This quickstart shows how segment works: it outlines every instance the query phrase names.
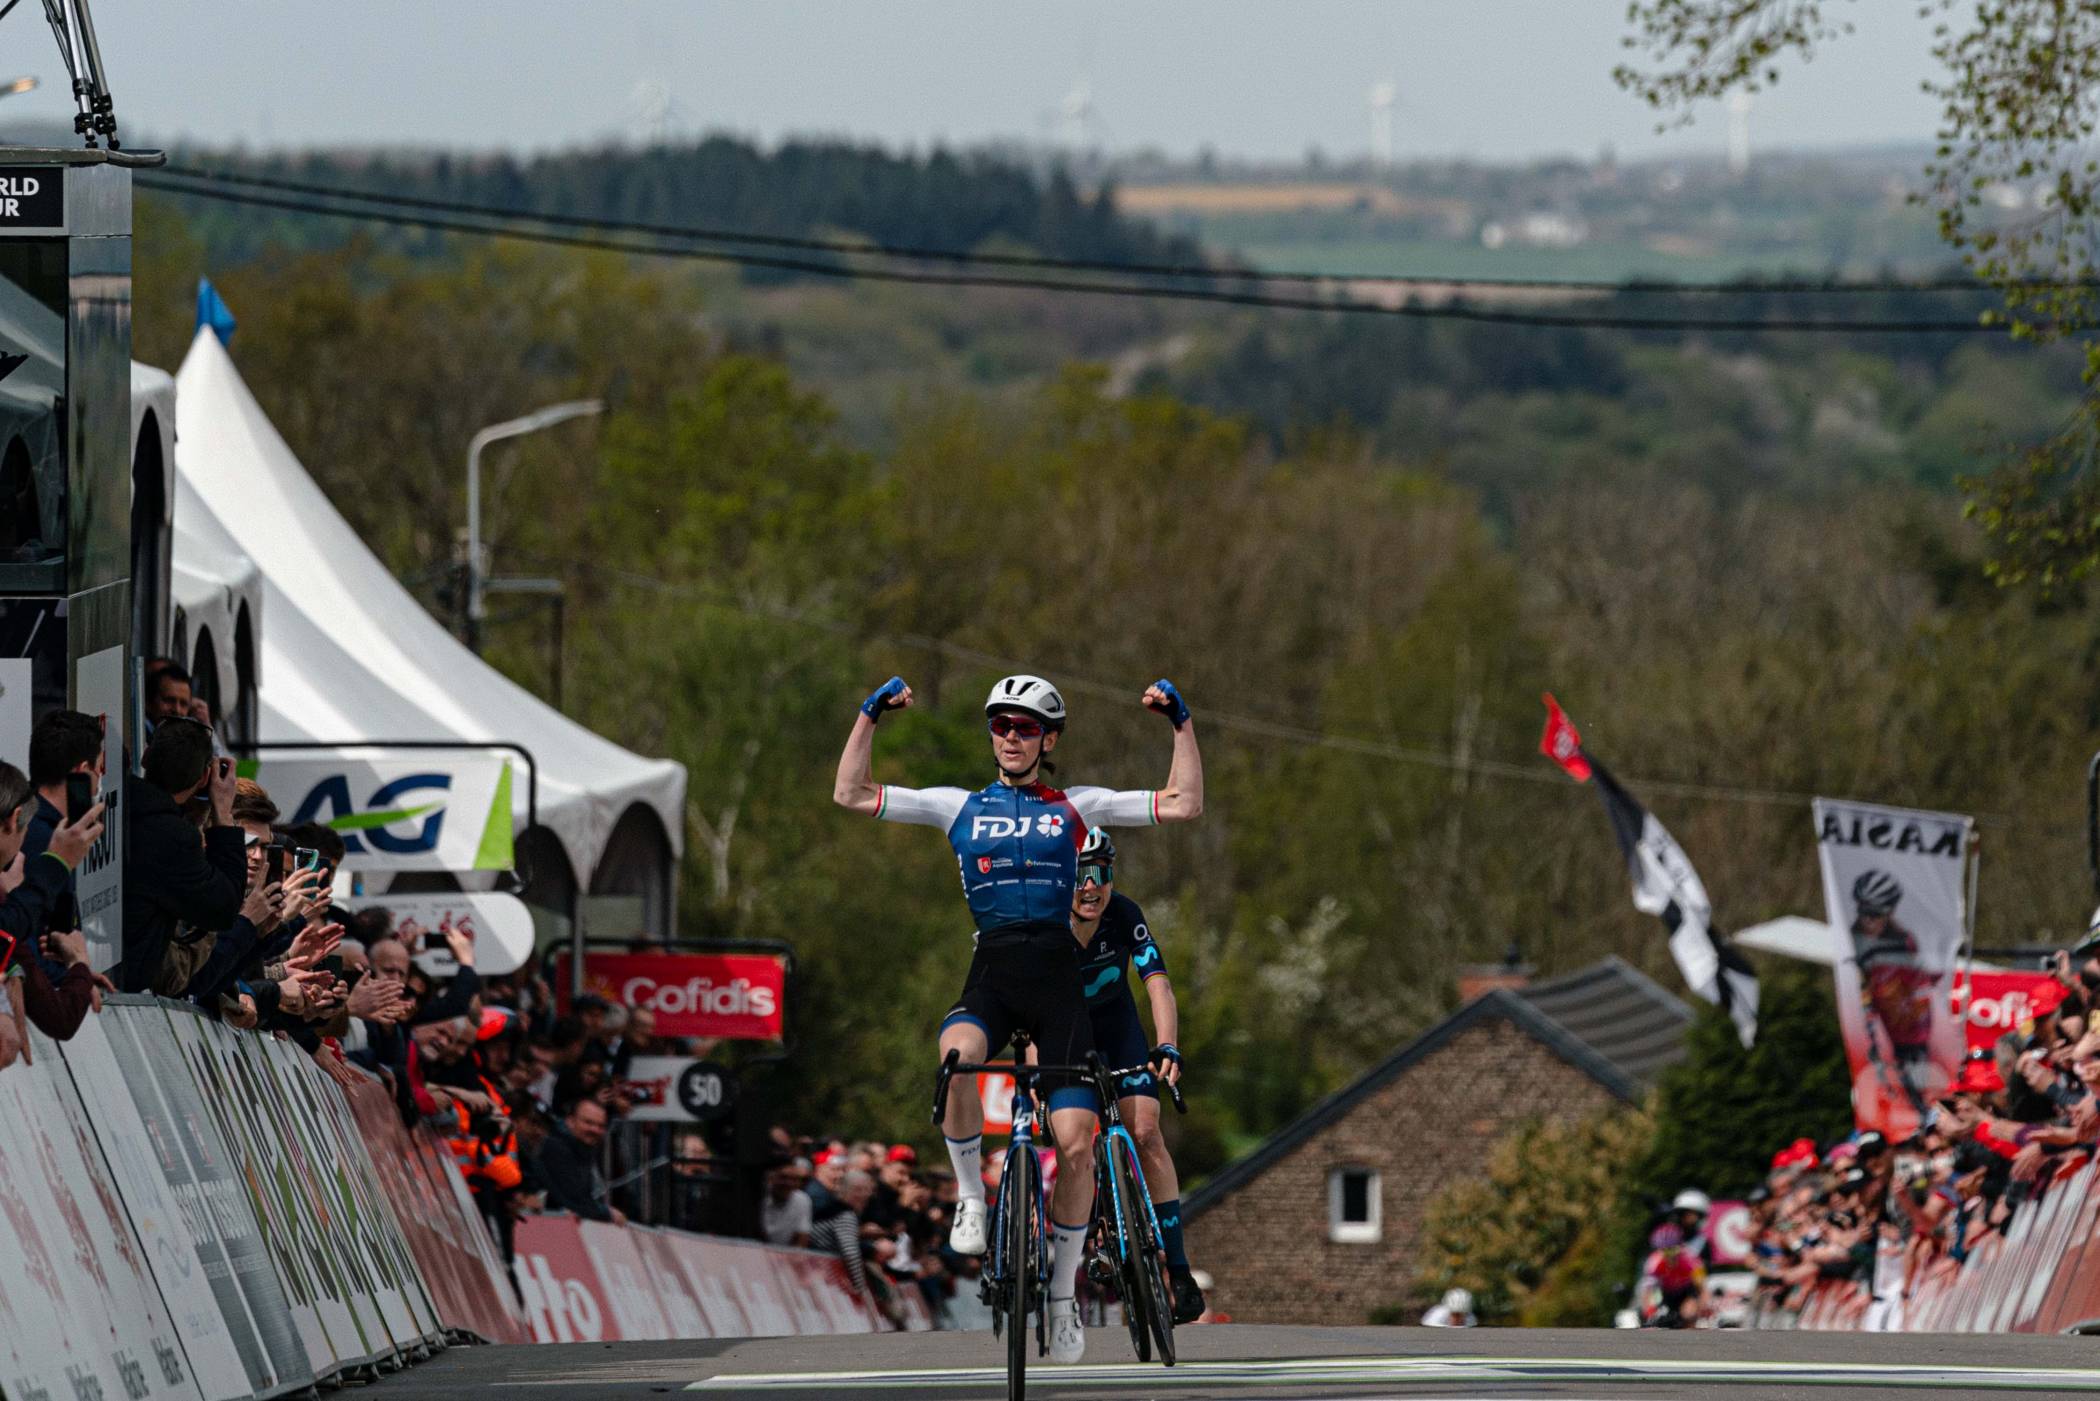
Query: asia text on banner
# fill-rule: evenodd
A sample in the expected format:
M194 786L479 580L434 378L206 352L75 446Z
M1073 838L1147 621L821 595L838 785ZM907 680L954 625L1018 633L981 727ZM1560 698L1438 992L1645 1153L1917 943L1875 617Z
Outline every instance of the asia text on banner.
M1964 886L1971 819L1964 816L1816 798L1813 811L1828 917L1834 936L1833 962L1838 1007L1852 1080L1855 1118L1861 1127L1880 1130L1893 1142L1912 1137L1934 1099L1957 1073L1966 1038L1951 1006L1951 983L1964 935Z

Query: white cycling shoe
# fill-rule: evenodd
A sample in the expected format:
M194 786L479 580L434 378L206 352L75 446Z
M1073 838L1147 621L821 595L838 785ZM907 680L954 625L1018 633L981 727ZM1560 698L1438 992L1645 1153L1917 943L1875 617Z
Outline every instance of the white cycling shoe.
M984 1200L964 1199L957 1203L949 1244L951 1250L961 1255L980 1256L986 1253L988 1208Z
M1073 1364L1082 1360L1085 1349L1085 1338L1076 1299L1049 1301L1050 1336L1048 1357L1053 1364Z

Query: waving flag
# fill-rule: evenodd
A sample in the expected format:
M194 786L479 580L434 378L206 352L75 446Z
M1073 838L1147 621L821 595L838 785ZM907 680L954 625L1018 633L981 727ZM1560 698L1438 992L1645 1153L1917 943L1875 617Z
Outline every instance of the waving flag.
M1583 750L1579 733L1550 693L1543 698L1549 712L1540 750L1578 781L1593 780L1628 865L1635 908L1661 919L1669 935L1669 947L1685 982L1698 996L1728 1012L1746 1049L1755 1041L1758 983L1747 961L1711 929L1711 906L1706 891L1688 857L1659 821L1618 784L1603 764Z

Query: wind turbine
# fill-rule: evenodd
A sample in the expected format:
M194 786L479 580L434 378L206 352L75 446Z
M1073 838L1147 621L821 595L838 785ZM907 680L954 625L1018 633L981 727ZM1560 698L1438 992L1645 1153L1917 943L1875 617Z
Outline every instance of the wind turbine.
M1374 167L1380 170L1389 169L1393 158L1393 113L1397 98L1397 86L1391 79L1378 81L1370 90L1369 99L1371 127L1371 150Z
M1094 131L1096 120L1096 110L1089 80L1082 75L1065 96L1060 107L1061 122L1060 129L1064 144L1076 151L1085 149Z

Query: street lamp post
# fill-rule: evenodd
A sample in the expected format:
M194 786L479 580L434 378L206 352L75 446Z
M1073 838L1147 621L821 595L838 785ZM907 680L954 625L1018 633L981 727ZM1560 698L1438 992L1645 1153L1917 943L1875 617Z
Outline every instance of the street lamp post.
M469 447L467 466L467 536L466 639L470 648L478 653L481 645L481 631L486 612L480 524L480 461L483 450L494 442L533 433L574 418L602 414L604 406L601 400L591 399L553 404L521 417L485 427L474 435Z

